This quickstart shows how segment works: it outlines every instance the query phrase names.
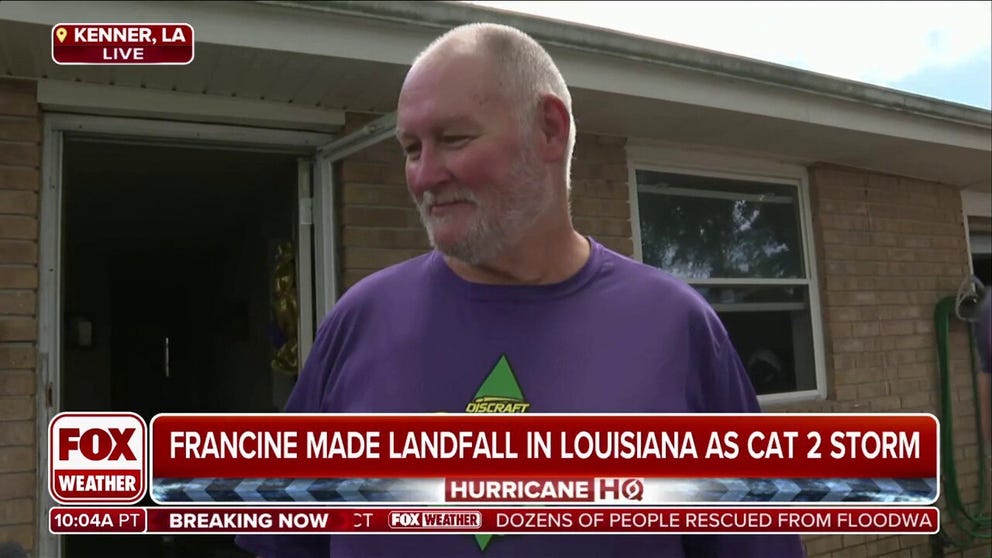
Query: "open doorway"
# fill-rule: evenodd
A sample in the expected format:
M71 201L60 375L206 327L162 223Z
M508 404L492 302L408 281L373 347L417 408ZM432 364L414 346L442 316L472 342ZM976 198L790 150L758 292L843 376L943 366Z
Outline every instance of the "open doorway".
M273 316L274 284L280 248L297 246L297 160L292 155L66 138L63 154L62 320L61 410L115 410L136 412L148 420L160 412L279 412L292 385L294 371L274 362L285 339ZM244 556L227 536L128 537L66 537L63 555L68 558L95 556L199 556L212 558Z

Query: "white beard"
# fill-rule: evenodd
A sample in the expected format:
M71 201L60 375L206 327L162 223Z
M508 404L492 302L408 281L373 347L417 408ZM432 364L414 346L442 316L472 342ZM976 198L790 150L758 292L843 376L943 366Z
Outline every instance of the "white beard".
M432 246L447 256L453 257L471 265L477 265L495 258L509 246L515 244L532 225L536 219L550 207L553 198L550 185L544 181L538 162L531 152L524 151L510 174L509 185L488 205L481 203L472 191L463 189L446 190L437 195L427 190L417 206L420 217ZM435 241L434 226L443 222L444 217L430 216L430 207L435 203L448 203L457 201L472 202L476 208L475 218L461 238L453 242L440 245Z

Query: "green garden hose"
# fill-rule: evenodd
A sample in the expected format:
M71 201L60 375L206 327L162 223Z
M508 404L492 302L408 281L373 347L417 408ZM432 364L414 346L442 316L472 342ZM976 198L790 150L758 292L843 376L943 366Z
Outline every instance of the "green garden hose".
M955 524L967 537L967 541L959 541L945 534L949 542L956 547L963 548L971 546L978 540L992 540L992 518L984 512L988 503L989 492L986 480L985 462L986 454L979 414L976 410L976 431L978 435L979 484L980 500L977 510L969 510L962 500L958 482L958 476L954 456L955 443L953 433L952 402L949 365L949 337L950 317L956 314L956 297L950 296L940 300L936 306L934 316L937 341L941 397L940 422L940 433L941 449L940 453L943 490L947 505L947 513ZM975 352L973 336L969 334L969 349L972 375L971 375L974 398L977 405L977 381L975 377Z

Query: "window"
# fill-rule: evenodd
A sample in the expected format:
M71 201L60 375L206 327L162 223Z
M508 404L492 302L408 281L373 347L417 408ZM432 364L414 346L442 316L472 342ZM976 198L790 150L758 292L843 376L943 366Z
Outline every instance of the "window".
M799 180L784 181L721 177L643 169L635 170L641 255L644 263L663 269L688 282L712 305L722 320L759 396L804 392L814 393L818 389L814 340L814 293L804 234L804 212Z

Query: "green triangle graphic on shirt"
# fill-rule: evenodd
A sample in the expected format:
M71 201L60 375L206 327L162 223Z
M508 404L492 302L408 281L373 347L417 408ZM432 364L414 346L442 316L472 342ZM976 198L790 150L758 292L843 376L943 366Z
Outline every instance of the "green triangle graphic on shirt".
M494 535L492 534L475 534L474 536L479 547L481 551L485 551L486 548Z
M487 397L504 397L523 401L524 398L511 367L505 354L500 356L500 358L480 387L476 393L474 398Z
M505 354L503 354L479 388L475 395L475 399L483 397L502 397L515 400L524 401L524 397L516 378ZM481 551L485 550L493 538L494 534L475 534L474 537Z

